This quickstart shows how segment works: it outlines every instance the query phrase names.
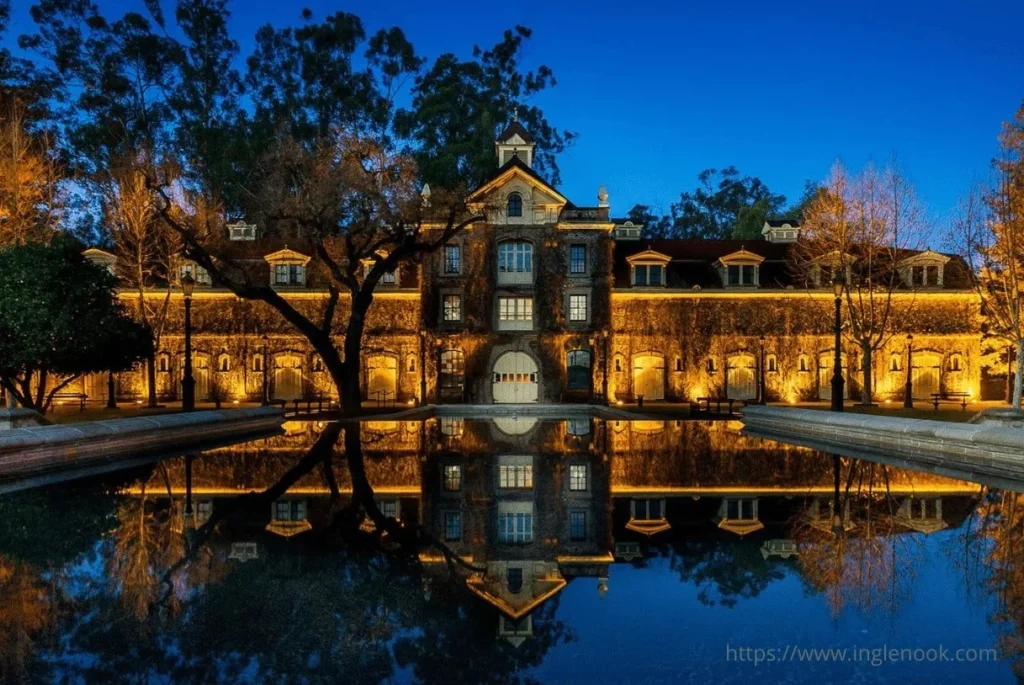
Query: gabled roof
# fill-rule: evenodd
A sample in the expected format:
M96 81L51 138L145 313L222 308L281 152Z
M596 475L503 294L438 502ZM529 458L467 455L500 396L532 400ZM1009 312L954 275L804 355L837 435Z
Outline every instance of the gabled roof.
M931 263L938 262L945 264L949 262L953 257L929 249L904 258L900 260L900 264L909 264L931 262Z
M630 265L638 262L649 261L669 262L671 258L670 256L653 250L649 247L647 249L641 252L629 256L625 259Z
M517 134L526 144L533 144L536 140L518 120L512 121L498 137L496 142L501 143L507 141Z
M503 595L500 589L501 582L482 574L475 574L467 579L466 583L469 590L496 608L513 620L518 620L562 590L568 583L561 577L548 578L537 578L530 581L528 591L524 585L524 592L513 596Z
M472 202L504 183L514 176L520 176L530 184L540 188L563 204L568 204L568 200L564 196L517 156L513 156L509 161L499 167L482 182L480 186L468 196L467 202Z
M311 257L287 248L282 249L264 256L264 258L269 264L277 261L300 261L304 265L309 263Z
M745 246L741 246L741 248L734 252L721 256L718 261L724 264L729 262L744 261L752 261L758 264L762 263L766 258L760 255L745 249Z
M766 219L765 223L765 227L772 228L782 228L788 225L792 228L800 228L801 224L799 219L795 218L779 218L775 219Z

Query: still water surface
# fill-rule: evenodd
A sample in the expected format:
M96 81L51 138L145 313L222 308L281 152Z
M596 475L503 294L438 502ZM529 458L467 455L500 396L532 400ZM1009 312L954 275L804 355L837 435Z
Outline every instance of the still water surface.
M1024 505L1019 493L950 478L830 455L744 436L737 423L430 419L425 422L364 422L358 429L314 423L286 423L287 434L157 462L140 469L0 495L0 640L3 682L605 682L618 683L787 681L792 682L1013 682L1020 662L1024 595ZM359 505L364 474L380 511L401 527L383 534Z

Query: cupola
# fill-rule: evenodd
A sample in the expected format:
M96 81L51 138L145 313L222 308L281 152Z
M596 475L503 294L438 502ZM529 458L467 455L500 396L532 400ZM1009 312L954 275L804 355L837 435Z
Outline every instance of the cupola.
M499 136L495 143L499 167L503 166L517 156L527 167L532 167L535 144L534 138L518 120L518 113L516 113L512 121Z

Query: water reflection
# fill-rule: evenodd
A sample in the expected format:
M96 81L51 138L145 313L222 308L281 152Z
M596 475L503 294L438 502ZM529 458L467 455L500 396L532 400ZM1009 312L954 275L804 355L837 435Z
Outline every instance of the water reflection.
M0 497L0 637L4 645L1 678L88 681L158 679L237 682L303 678L409 679L432 682L504 682L545 673L572 642L590 651L602 649L579 635L601 621L604 603L618 591L628 595L671 574L704 607L730 613L778 588L793 602L823 608L836 626L850 617L899 625L938 575L949 575L974 609L968 618L995 627L1001 657L1017 664L1024 607L1024 508L1015 492L993 490L961 480L829 455L744 436L735 423L496 420L444 419L423 422L289 423L283 435L169 460L131 473ZM611 666L607 677L622 680L650 657L643 642L626 637L634 662Z

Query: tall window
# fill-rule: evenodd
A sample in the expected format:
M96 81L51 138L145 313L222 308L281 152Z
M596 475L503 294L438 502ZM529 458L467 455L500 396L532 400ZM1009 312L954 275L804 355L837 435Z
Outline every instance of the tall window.
M570 539L577 542L586 540L586 511L570 511Z
M464 382L464 356L462 351L452 349L442 351L440 362L440 385L442 389L453 390L462 390Z
M258 353L253 357L253 372L263 372L263 358L262 354Z
M443 486L445 491L452 492L461 490L462 472L461 465L444 465L444 472Z
M445 530L445 541L452 542L461 540L461 512L445 512L444 516Z
M305 267L297 264L276 264L274 267L274 285L300 285L305 283Z
M661 265L636 265L633 267L634 285L645 286L645 285L660 286L664 284L664 267Z
M569 296L569 320L572 322L583 322L587 321L588 315L588 297L584 294L575 294Z
M570 491L579 492L587 490L588 472L587 464L570 464L569 469L569 487Z
M196 264L190 263L186 263L181 266L179 270L179 278L183 278L185 275L189 275L194 279L197 284L211 285L211 281L210 277L206 269Z
M513 193L508 196L507 207L507 217L522 217L523 213L523 203L522 196L518 193Z
M571 390L588 390L591 386L591 356L589 351L585 350L572 350L567 353L567 372L568 388Z
M522 544L531 542L533 538L532 519L532 514L528 513L501 513L499 516L499 542L505 543Z
M570 246L570 266L569 270L571 274L585 274L587 270L586 245L576 244Z
M461 247L458 245L446 245L444 249L444 255L443 274L457 274L461 273Z
M498 249L498 273L532 273L533 262L532 257L533 247L531 243L519 241L510 241L499 244Z
M447 294L443 296L443 320L446 322L457 322L462 320L462 296L459 294Z

